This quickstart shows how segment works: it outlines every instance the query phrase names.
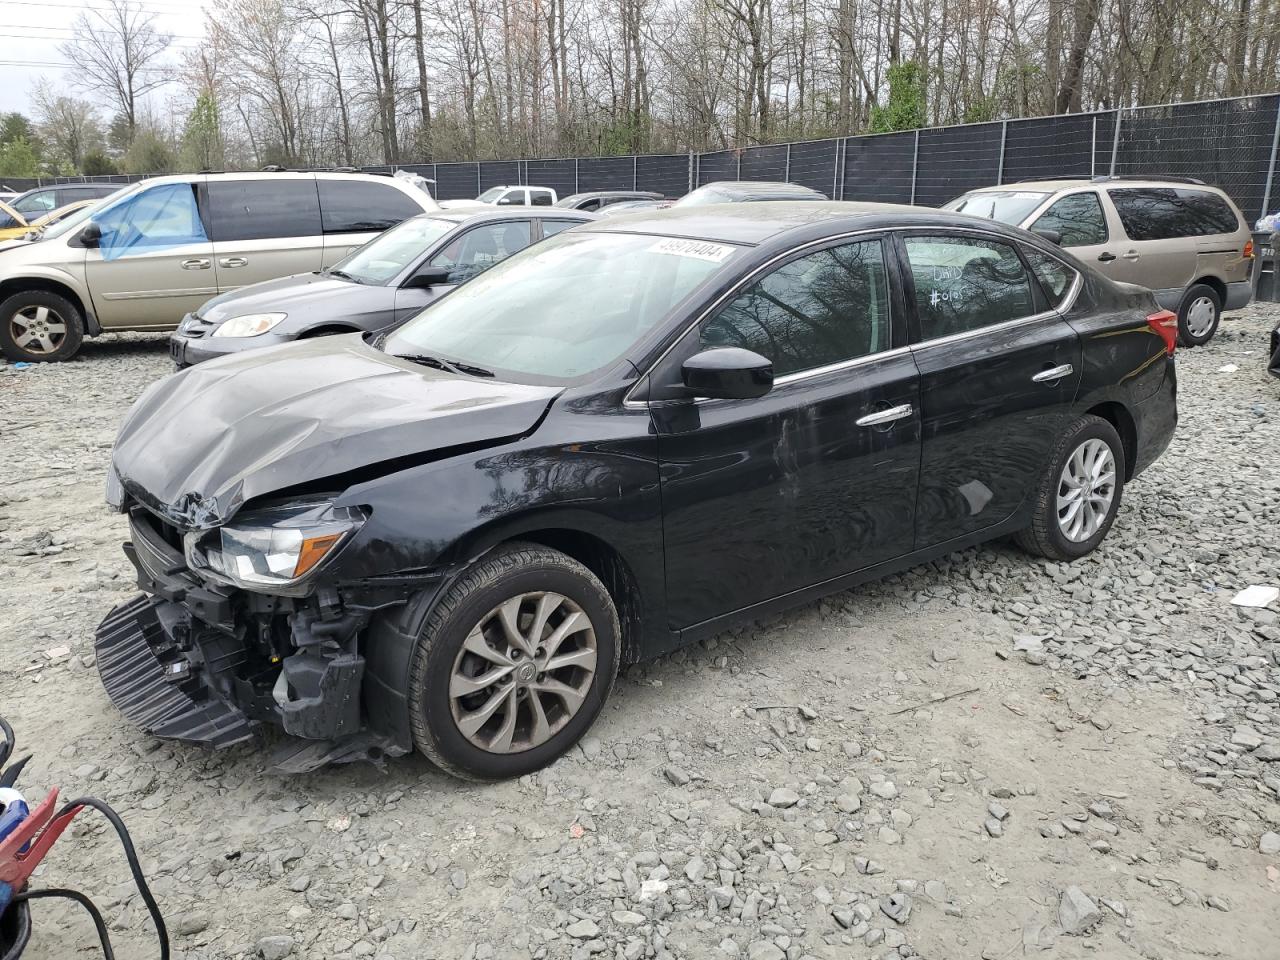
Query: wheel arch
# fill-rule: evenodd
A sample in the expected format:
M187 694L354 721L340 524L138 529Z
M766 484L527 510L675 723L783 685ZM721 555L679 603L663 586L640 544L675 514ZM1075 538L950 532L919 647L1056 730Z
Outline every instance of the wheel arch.
M1213 275L1205 275L1199 277L1189 284L1187 290L1196 285L1204 285L1209 287L1217 293L1220 307L1225 304L1228 292L1226 283L1218 277Z
M54 278L35 275L24 275L0 280L0 301L19 293L35 290L56 294L67 299L78 309L85 324L85 334L96 335L102 331L91 308L72 285Z
M1136 424L1132 415L1125 405L1115 400L1107 400L1093 405L1083 412L1097 416L1111 424L1121 438L1125 461L1125 481L1127 482L1133 478L1138 446Z

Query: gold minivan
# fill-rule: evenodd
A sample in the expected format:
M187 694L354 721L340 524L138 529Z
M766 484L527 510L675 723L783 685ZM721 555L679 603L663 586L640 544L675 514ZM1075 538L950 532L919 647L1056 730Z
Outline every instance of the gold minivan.
M169 330L209 298L244 285L327 268L377 233L411 216L440 209L427 191L396 177L363 174L280 172L164 176L141 181L49 228L31 242L0 250L0 348L11 361L62 361L76 354L85 336L125 330Z
M1253 292L1248 278L1253 254L1250 231L1236 206L1223 191L1190 178L1101 177L1020 182L973 190L944 205L945 209L1017 225L1049 237L1110 278L1151 288L1161 307L1177 313L1180 342L1185 346L1200 346L1214 337L1222 311L1240 309L1249 303Z

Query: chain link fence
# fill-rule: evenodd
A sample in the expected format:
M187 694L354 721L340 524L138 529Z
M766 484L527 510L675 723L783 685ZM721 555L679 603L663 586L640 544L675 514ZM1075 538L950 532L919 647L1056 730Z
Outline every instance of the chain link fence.
M491 186L514 184L547 185L562 195L593 190L646 190L674 197L713 181L738 179L788 181L808 186L836 199L939 205L975 187L1043 178L1152 175L1189 176L1221 187L1230 194L1250 221L1280 207L1280 170L1276 163L1280 139L1280 94L1260 96L930 128L913 131L758 146L702 153L611 157L407 164L362 167L367 172L413 171L434 181L437 199L472 199ZM19 190L56 182L83 181L130 182L139 176L0 180L0 185Z

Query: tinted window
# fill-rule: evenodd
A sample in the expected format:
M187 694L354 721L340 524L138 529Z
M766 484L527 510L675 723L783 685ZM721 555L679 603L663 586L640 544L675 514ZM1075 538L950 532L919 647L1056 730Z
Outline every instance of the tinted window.
M1030 276L1013 248L1007 244L966 237L930 237L908 236L905 242L913 278L921 339L926 340L953 335L1034 314L1035 309Z
M530 194L532 205L547 206L551 206L553 203L552 194L548 191L532 190Z
M311 179L264 178L259 180L209 181L208 188L211 208L212 238L214 242L318 236L321 232L321 221L315 181Z
M1024 247L1023 251L1035 274L1050 301L1055 307L1060 305L1076 276L1076 271L1054 258L1033 249Z
M497 203L500 205L524 205L526 201L524 189L514 189L509 191L498 199Z
M1208 191L1167 188L1122 188L1109 191L1127 235L1134 240L1155 240L1195 236L1205 236L1234 232L1241 226L1235 213L1221 197Z
M594 211L598 209L602 206L604 201L598 198L596 198L583 202L579 202L576 206L577 209L588 211Z
M580 225L580 221L553 220L545 219L541 221L544 238L548 237L567 229Z
M1061 246L1066 247L1105 243L1109 237L1100 201L1096 193L1088 192L1065 197L1052 204L1045 213L1034 222L1033 228L1054 230L1062 234Z
M432 258L431 265L449 268L449 283L462 283L530 244L530 223L526 220L487 224L470 230L454 240L442 251Z
M420 206L404 193L390 185L361 181L317 179L323 231L329 233L381 231L423 212Z
M888 285L880 240L843 244L788 262L753 284L700 327L700 342L703 347L743 347L773 360L775 376L783 376L867 355L888 348L891 341Z

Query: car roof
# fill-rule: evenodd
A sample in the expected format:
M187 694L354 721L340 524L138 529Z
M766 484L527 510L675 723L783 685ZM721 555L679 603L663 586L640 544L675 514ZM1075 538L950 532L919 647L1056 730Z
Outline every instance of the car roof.
M1137 177L1102 177L1056 178L1012 182L975 188L965 193L1027 191L1051 193L1064 190L1104 186L1113 187L1153 187L1193 189L1207 189L1220 192L1219 187L1185 178Z
M622 196L642 198L658 198L663 195L655 191L648 191L636 189L613 189L609 190L585 191L574 193L562 199L566 200L571 199L599 197Z
M743 198L761 196L805 196L822 195L819 191L801 185L788 182L748 181L714 181L700 186L698 190L709 189Z
M589 228L590 232L636 233L753 245L761 244L787 232L826 223L853 230L900 226L944 226L991 229L992 221L920 206L853 201L770 201L759 203L734 203L710 204L642 211L600 219ZM1025 239L1025 233L995 226L996 231Z
M512 208L499 207L463 208L447 208L436 211L425 212L414 217L450 221L458 224L467 223L496 222L534 218L543 218L563 220L568 219L585 223L598 219L598 215L590 212L556 207L541 207L519 206Z

